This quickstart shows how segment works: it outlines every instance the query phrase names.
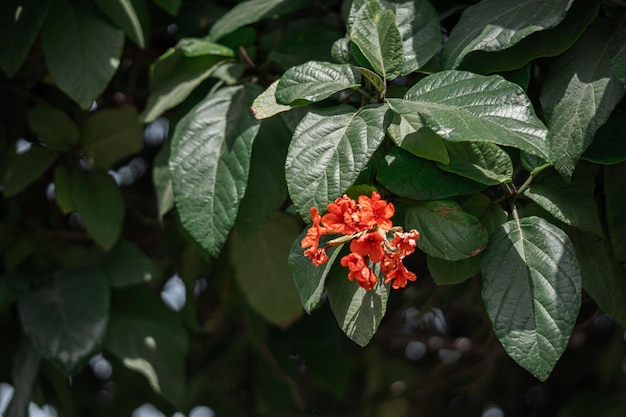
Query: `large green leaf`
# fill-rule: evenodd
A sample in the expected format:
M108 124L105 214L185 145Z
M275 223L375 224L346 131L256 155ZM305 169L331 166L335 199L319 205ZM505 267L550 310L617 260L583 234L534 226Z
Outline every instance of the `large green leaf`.
M213 257L218 255L234 223L239 205L246 188L253 142L261 123L255 119L249 108L253 100L260 92L258 86L251 84L221 89L206 98L191 110L177 125L173 135L170 162L170 170L176 204L183 226Z
M388 128L387 132L395 144L399 147L411 153L416 156L438 162L448 164L450 160L444 140L422 122L420 115L407 113L402 115L395 113L391 123Z
M337 64L314 61L313 61L291 68L281 77L277 86L275 94L277 102L286 105L299 105L322 100L337 92L347 89L356 89L360 87L361 77L360 73L348 64Z
M99 110L88 117L81 127L81 143L88 160L98 167L106 170L123 158L139 152L142 148L142 127L139 121L137 112L134 107L124 107L120 108L110 108Z
M153 63L150 68L150 93L145 108L140 117L146 123L154 120L167 110L179 104L203 81L213 74L221 64L233 60L234 52L227 47L199 39L187 38L180 41L176 48L170 48Z
M350 30L350 38L378 74L385 80L393 80L401 74L404 63L404 55L402 38L397 26L394 12L390 10L384 10L376 0L372 0L364 4L356 14Z
M7 170L3 179L4 190L4 194L9 197L14 195L25 189L29 185L35 181L53 165L59 154L49 150L45 147L38 144L33 144L27 152L15 156L9 165Z
M606 22L601 21L589 27L582 37L573 47L553 61L542 89L541 100L550 134L549 138L554 160L554 166L564 178L570 179L579 158L592 141L596 130L606 122L612 110L625 94L623 85L612 75L610 63L611 58L623 42L625 31L614 27Z
M443 201L431 201L413 205L406 209L404 225L406 229L417 229L421 235L418 241L418 247L430 256L451 261L455 261L474 256L486 248L488 237L487 232L477 218L463 211L462 207L455 202L442 200Z
M616 165L605 167L604 174L603 189L605 194L606 206L606 218L612 249L615 255L621 261L626 261L626 221L623 214L626 213L626 200L624 197L624 191L626 188L626 163L622 163Z
M434 281L437 285L454 285L463 282L477 274L480 270L481 256L477 255L469 258L462 259L455 261L450 261L443 259L427 256L427 261L428 269Z
M599 236L603 236L598 214L598 208L594 198L595 181L593 176L576 173L568 184L561 177L555 174L542 176L537 180L523 194L531 199L557 219L567 224L595 234Z
M390 106L397 114L420 114L425 124L443 138L452 141L485 141L518 148L549 161L551 157L547 139L547 130L534 113L532 105L520 87L498 76L483 76L463 71L442 71L427 77L419 82L408 91L403 99L387 99Z
M100 19L89 10L65 0L57 0L47 18L42 30L43 46L47 64L53 79L60 89L66 93L84 109L88 109L109 83L118 68L124 41L124 33Z
M38 352L44 357L52 361L66 374L76 373L86 364L90 357L101 350L109 315L109 286L105 276L99 269L92 267L65 270L55 275L51 283L37 291L25 294L19 300L19 311L25 333L29 336Z
M112 21L125 31L128 37L141 48L145 48L148 44L150 31L150 15L148 6L145 0L96 0L96 2Z
M308 218L310 208L314 206L323 209L331 202L344 193L354 182L384 138L387 121L387 106L374 105L364 107L356 111L351 106L340 106L325 110L313 111L307 114L297 126L290 145L285 166L287 183L290 195L299 212L304 218Z
M511 160L507 153L498 146L492 143L486 142L451 142L447 141L446 145L450 159L450 164L436 164L440 169L457 174L470 179L474 181L488 185L495 185L503 183L508 183L512 181L513 167Z
M101 269L108 279L109 285L113 288L120 288L136 284L148 282L156 278L158 272L155 266L149 258L134 244L124 240L120 240L102 259L99 263Z
M533 33L551 28L559 24L563 19L574 0L527 0L522 2L514 0L484 0L466 9L458 23L452 31L444 47L441 58L443 67L447 69L458 68L465 56L474 51L498 51L509 48Z
M116 307L112 311L104 345L105 349L116 355L126 367L145 376L152 389L167 399L178 409L182 409L186 391L185 358L188 348L188 335L180 318L175 312L168 310L162 302L150 292L139 288L132 290L116 291L111 303Z
M48 12L55 0L45 0L34 2L26 2L18 0L5 0L0 3L0 67L9 77L13 77L20 67L26 58L36 38Z
M377 180L386 188L399 196L415 200L436 200L458 195L470 194L485 189L485 185L442 170L433 162L414 156L398 148L392 148L382 161L378 164L377 173Z
M611 114L606 123L599 128L596 132L593 141L583 154L582 158L598 164L614 164L626 161L626 146L624 146L624 140L626 129L626 109L622 104L626 104L623 99L621 104L616 107Z
M579 311L581 300L581 273L573 246L566 234L557 227L538 217L530 217L504 223L491 237L482 259L483 283L482 297L496 335L509 355L519 364L542 381L547 378L566 347Z
M401 75L406 75L425 65L431 59L441 46L441 31L437 12L427 0L377 0L383 9L393 11L398 29L402 38L404 54L404 62ZM358 12L368 0L352 0L347 27L351 27Z
M41 104L31 110L28 117L30 127L39 137L44 144L51 149L64 151L68 149L79 141L79 131L77 125L69 118L65 112L58 108Z
M368 291L360 287L356 281L349 281L347 277L349 271L345 268L332 268L327 280L327 290L329 303L339 325L346 335L360 346L366 346L374 335L385 313L390 289L390 285L383 285L383 277L378 264L373 264L373 270L380 280L373 289Z
M91 171L76 171L72 173L71 182L71 188L72 196L76 209L87 232L106 251L114 246L121 234L125 212L124 200L116 183L109 175L99 171L93 170Z
M12 369L12 382L15 389L8 405L3 414L4 417L25 417L29 414L28 409L31 402L33 387L39 372L41 357L28 338L24 337L21 341L15 356L12 360L13 364Z
M291 244L298 234L300 227L295 218L289 215L277 212L274 217L258 232L249 238L246 244L240 237L238 233L234 233L230 255L238 284L251 306L263 317L274 324L284 324L294 320L302 311L302 307L298 293L295 288L287 260L291 248Z

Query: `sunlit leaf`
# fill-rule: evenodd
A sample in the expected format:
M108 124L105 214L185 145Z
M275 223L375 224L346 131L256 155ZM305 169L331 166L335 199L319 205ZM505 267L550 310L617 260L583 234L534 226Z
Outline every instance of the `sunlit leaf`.
M444 140L422 122L419 114L399 114L395 113L387 132L395 144L399 147L419 157L430 160L447 164L451 161L450 160Z
M258 120L269 118L279 113L293 109L292 105L286 105L278 103L276 97L276 91L279 81L277 80L271 84L268 88L255 99L251 107L254 115Z

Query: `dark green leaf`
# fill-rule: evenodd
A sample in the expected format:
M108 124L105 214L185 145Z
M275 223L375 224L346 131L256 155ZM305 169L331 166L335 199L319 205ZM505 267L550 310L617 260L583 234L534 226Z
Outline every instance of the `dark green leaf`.
M289 323L302 312L302 306L292 278L287 260L291 248L291 244L298 234L300 226L293 216L278 212L259 232L248 238L247 244L240 238L238 233L234 233L232 247L230 253L236 280L249 303L259 314L272 323L277 325Z
M114 23L124 30L128 37L141 48L145 48L149 40L148 37L150 33L150 15L148 7L145 0L96 0L96 2Z
M27 152L15 156L8 167L3 180L4 190L5 195L9 197L19 193L44 174L54 163L58 156L58 153L49 150L45 147L34 143Z
M567 179L571 176L578 160L592 141L597 129L606 122L612 110L625 94L623 85L611 74L610 60L623 41L625 32L601 21L589 27L582 37L571 49L553 61L542 89L541 100L550 133L549 139L554 159L554 165L558 172Z
M452 141L485 141L507 146L515 147L548 160L551 160L547 139L547 130L534 113L532 105L520 87L497 76L488 77L460 71L441 71L425 78L410 89L403 99L388 99L389 106L398 114L420 114L425 124L443 138Z
M624 215L626 212L626 200L624 197L624 190L626 190L626 162L621 164L604 167L604 190L606 202L606 219L613 251L620 261L626 261L626 221Z
M375 88L378 93L385 91L386 87L385 82L374 72L366 68L362 67L356 67L356 69L369 84L374 88Z
M71 183L72 197L77 211L85 228L91 237L102 247L107 250L114 246L121 234L125 212L125 204L119 189L114 180L107 174L93 170L88 172L80 171L72 172Z
M623 45L619 51L613 56L611 62L613 75L619 80L626 86L626 45Z
M483 184L490 185L495 185L503 183L508 183L512 181L513 167L511 160L507 153L498 146L488 142L451 142L447 141L446 145L450 159L450 164L436 164L440 169L457 174Z
M206 98L190 111L177 125L173 135L170 162L170 171L176 204L183 226L201 245L207 251L214 256L218 255L234 223L239 205L246 188L253 142L261 124L254 117L249 108L253 100L260 92L256 85L248 84L238 87L227 87Z
M132 107L125 107L121 108L111 108L99 110L86 119L81 128L81 142L87 157L95 166L105 169L109 168L121 159L136 153L142 149L142 130L136 109Z
M447 69L454 69L459 67L464 57L472 51L497 51L509 48L533 33L551 28L559 24L563 19L574 0L528 0L521 2L513 0L484 0L466 9L463 13L458 23L452 31L449 38L445 44L442 54L442 66Z
M369 291L362 288L354 281L349 281L347 277L349 271L345 268L332 268L327 281L327 289L329 302L338 324L347 336L360 346L366 346L374 335L385 313L389 294L390 286L383 284L379 264L374 264L373 271L380 279L375 288Z
M72 196L71 183L71 178L69 170L63 165L60 164L56 166L54 173L55 199L63 214L68 214L76 210L75 204Z
M295 131L288 153L285 166L285 173L291 198L303 218L308 218L310 207L324 208L347 190L354 182L384 138L387 121L387 105L374 105L364 107L356 111L350 106L341 106L330 109L309 112L301 121Z
M84 109L88 109L109 83L118 68L124 41L124 35L122 31L112 27L88 10L73 5L66 0L57 0L49 13L42 31L43 47L48 67L53 79L60 89L66 93Z
M75 123L68 117L66 113L58 108L40 104L31 110L29 114L29 124L31 128L39 137L44 144L51 149L63 151L68 149L79 141L79 130Z
M611 114L606 123L599 128L596 132L593 141L581 158L600 164L614 164L626 161L626 146L623 145L626 138L626 108L620 104Z
M333 58L330 52L334 41L342 34L337 30L327 29L319 24L325 21L316 19L311 21L312 23L311 27L306 27L294 32L287 34L280 44L270 52L268 58L282 67L286 69L303 64L309 61L329 61ZM299 25L300 21L290 22L290 25Z
M174 16L176 16L177 15L182 4L182 0L154 0L156 4L158 4L162 9L166 11L170 14Z
M188 335L179 316L166 308L162 301L143 289L117 291L113 300L115 307L112 311L109 325L104 344L105 349L116 355L126 367L145 376L152 389L168 400L178 409L182 409L185 396L185 358L188 348Z
M13 358L12 381L15 389L8 405L3 415L5 417L24 417L29 415L28 409L31 402L33 387L38 375L41 360L40 356L31 343L27 338L22 338L18 349L15 358Z
M515 361L542 381L548 377L558 359L565 349L579 311L581 300L581 273L574 249L567 235L557 227L538 217L529 217L504 223L492 236L482 258L483 284L482 296L488 314L493 324L495 333L507 352Z
M452 285L461 283L474 276L480 271L481 255L472 256L472 257L455 261L450 261L429 256L427 258L428 269L434 281L437 285Z
M269 118L279 113L293 109L292 105L284 105L277 102L275 94L279 83L279 79L271 84L268 88L255 99L251 107L254 115L258 120Z
M148 282L157 277L157 270L155 266L147 256L134 244L128 241L120 240L102 260L99 264L100 267L108 279L109 285L113 288L120 288L136 284Z
M337 64L314 61L290 68L280 79L275 92L277 102L286 105L299 105L322 100L337 92L347 89L356 89L360 87L361 78L360 74L350 64Z
M401 34L398 29L394 12L390 10L384 10L377 1L373 0L364 4L358 11L350 28L350 38L363 54L374 70L385 80L393 80L401 74L404 63L404 54Z
M213 74L220 64L230 61L234 56L234 51L224 46L198 39L187 38L181 40L176 48L170 48L153 63L150 68L150 94L145 108L140 117L145 122L151 122L166 111L182 102L200 83Z
M160 220L173 208L175 204L172 186L172 181L169 170L170 144L168 141L164 145L154 158L153 167L152 178L155 189L158 214Z
M424 124L422 123L420 115L407 113L402 115L394 113L393 119L389 127L387 132L395 144L399 147L419 157L430 160L447 164L451 161L450 160L444 140Z
M0 5L0 67L9 77L13 77L25 60L36 38L48 12L55 0L45 0L34 2L26 2L18 0L5 0Z
M451 261L455 261L474 256L482 251L487 244L488 234L477 218L467 213L455 202L442 200L421 203L410 206L406 211L404 225L406 229L416 229L421 234L417 244L420 249L430 256Z
M485 189L485 185L470 180L441 170L432 162L412 155L398 148L392 148L378 166L377 179L383 186L399 196L415 200L435 200L458 195L470 194Z
M39 290L22 296L19 303L19 311L25 333L29 336L38 352L44 357L52 361L66 374L72 374L81 370L89 358L101 350L109 315L109 287L105 276L101 271L93 267L66 270L55 275L50 285Z
M487 231L489 235L499 228L503 223L507 221L507 213L503 210L501 206L493 202L483 194L477 193L462 204L463 210L479 219Z
M541 177L537 180L523 194L531 199L557 219L567 224L585 231L591 232L599 236L603 236L602 228L599 221L598 208L594 199L595 180L592 175L575 174L569 183L564 182L561 177L553 173Z

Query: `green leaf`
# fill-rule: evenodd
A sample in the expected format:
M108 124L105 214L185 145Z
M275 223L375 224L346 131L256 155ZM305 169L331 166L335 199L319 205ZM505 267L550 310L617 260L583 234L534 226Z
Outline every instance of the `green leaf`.
M109 285L113 288L120 288L141 283L145 283L151 281L156 278L158 272L155 266L149 258L133 243L123 240L119 240L115 246L107 253L99 264L100 267L108 279Z
M335 61L339 64L345 64L349 63L352 56L351 44L349 38L341 38L336 40L333 44L331 48L331 55Z
M605 22L599 22L590 27L573 47L553 61L542 89L541 100L550 134L549 138L554 160L554 166L565 179L570 179L578 160L590 143L599 127L606 122L612 110L625 94L624 87L611 73L610 60L623 41L626 31L613 27Z
M428 269L434 281L437 285L453 285L461 283L474 276L480 271L481 257L482 256L479 255L455 261L450 261L430 256L427 256L427 261Z
M180 318L175 312L168 310L162 302L151 293L141 288L131 290L117 291L114 295L110 321L104 344L105 349L116 355L126 367L143 375L155 392L159 393L178 409L182 409L185 396L185 358L188 348L188 335Z
M337 92L347 89L356 89L360 87L361 77L359 73L350 64L337 64L314 61L311 61L304 64L288 69L280 79L276 89L276 99L278 103L288 105L300 105L320 101L328 97Z
M234 233L230 254L235 274L235 278L249 303L259 314L272 323L277 325L289 323L302 312L302 307L298 293L294 285L287 260L293 240L298 235L300 227L295 218L289 215L278 212L259 232L247 239L249 243L244 243L238 233Z
M357 13L350 29L350 38L363 54L376 72L385 80L392 80L401 75L404 62L404 55L402 38L397 26L394 12L390 10L383 10L377 1L373 0L364 4Z
M290 105L278 104L275 94L280 80L276 80L269 87L254 100L251 109L256 119L259 120L269 118L279 113L290 110L294 107Z
M387 132L395 144L399 147L419 157L446 164L450 162L448 151L443 139L424 124L422 122L419 114L399 114L395 113Z
M458 195L470 194L486 188L486 186L454 174L443 171L432 162L412 155L398 148L392 148L378 166L377 171L377 180L386 188L399 196L415 200L435 200Z
M354 281L348 281L346 268L332 268L330 275L327 280L327 292L330 306L340 327L349 338L360 346L366 346L374 335L385 313L390 289L390 285L384 285L379 265L374 263L373 270L380 280L370 292L362 288Z
M375 88L378 93L384 92L386 88L384 81L374 72L364 67L356 67L356 69L369 84L374 88Z
M529 0L522 2L511 0L484 0L466 9L463 13L458 23L451 32L442 52L442 66L447 69L454 69L459 67L464 57L474 51L497 51L509 48L533 33L551 28L559 24L563 19L574 0Z
M389 106L398 114L420 114L425 124L443 138L452 141L485 141L507 146L512 146L541 157L549 161L551 157L547 139L547 130L534 113L532 105L520 87L497 76L488 77L460 71L442 71L429 76L420 81L408 91L403 99L388 99Z
M404 63L402 68L401 75L406 75L425 65L435 54L441 46L441 29L439 23L439 17L436 11L428 0L395 0L391 1L377 0L381 7L385 10L390 10L394 13L397 27L402 39L404 55ZM348 27L352 26L357 13L368 0L353 0L351 6L350 13L348 19Z
M150 28L150 15L148 6L144 0L96 0L96 2L109 18L121 28L133 42L143 49L147 46L149 40Z
M28 409L31 402L33 387L38 375L41 361L41 357L28 339L23 336L13 361L12 372L12 382L15 389L8 405L3 414L4 417L24 417L29 415Z
M180 41L176 48L170 48L153 63L150 68L150 93L145 108L140 117L144 123L153 121L167 110L179 104L203 81L213 74L220 64L231 61L235 53L227 47L199 39L187 38Z
M612 57L611 61L612 71L615 77L622 82L622 84L626 85L626 45L623 45L621 49Z
M14 76L25 60L54 1L55 0L44 0L36 2L25 2L18 0L5 0L0 5L0 67L10 78Z
M308 257L303 254L304 250L301 246L301 241L304 237L308 229L305 229L294 241L289 252L288 261L293 275L293 279L302 304L306 312L309 314L320 305L325 288L326 280L333 266L335 260L341 251L343 244L338 246L327 249L327 254L329 258L328 262L319 266L315 266ZM335 268L339 268L338 264Z
M250 84L237 87L229 87L218 90L215 94L206 98L191 110L177 125L173 135L170 162L170 171L176 204L183 226L205 250L215 257L219 254L228 234L234 223L240 201L244 194L248 180L248 174L253 142L261 123L254 118L249 108L253 100L260 92L258 86Z
M285 164L285 173L291 198L303 218L308 218L310 207L324 208L347 190L354 182L384 138L387 121L387 105L370 105L355 111L351 106L340 106L324 110L311 111L299 123L294 133Z
M65 0L57 0L50 12L43 27L42 33L44 53L51 76L60 89L66 93L84 109L90 108L95 99L102 93L111 80L119 65L124 41L124 35L122 31L111 26L86 9L76 7Z
M520 365L542 381L547 378L566 347L580 309L581 297L581 273L574 249L567 235L557 227L538 217L530 217L506 222L492 236L482 258L483 284L482 297L496 335L509 355Z
M483 194L479 193L475 193L469 200L465 201L462 205L464 211L478 218L485 228L490 235L504 223L506 222L508 216L506 211L504 211L500 205L493 202Z
M142 127L139 121L137 112L134 107L124 107L122 108L109 108L100 110L87 117L81 128L81 143L88 160L98 167L106 170L123 158L139 152L142 148Z
M286 69L303 64L309 61L330 61L332 57L331 50L333 43L342 33L337 29L335 25L331 26L334 20L328 19L329 24L329 28L324 27L327 21L313 18L306 18L301 20L290 21L288 28L293 28L293 30L287 32L280 43L273 49L269 52L268 59L276 63L281 67Z
M50 149L63 151L68 149L79 141L79 131L77 125L68 117L66 113L58 108L40 104L31 110L28 118L30 127L38 135L40 140Z
M121 234L125 212L125 204L119 189L115 182L109 175L99 171L76 171L72 173L71 182L72 197L83 224L88 233L101 247L107 250L114 246Z
M593 141L583 154L582 158L598 164L614 164L626 161L626 148L623 143L624 133L626 130L626 108L622 105L620 105L613 110L606 123L599 128L596 132Z
M436 164L440 169L457 174L483 184L490 185L496 185L504 183L508 183L512 181L513 167L511 160L507 153L498 146L492 143L486 142L447 142L446 145L450 158L450 164Z
M171 178L169 170L170 147L170 143L167 141L154 158L152 177L156 195L156 201L159 218L161 222L163 218L171 209L173 209L175 204Z
M595 234L599 236L603 236L602 228L599 221L598 210L594 197L595 181L593 175L575 174L568 184L560 177L554 173L538 178L523 194L534 201L558 220L572 226Z
M54 163L58 156L58 153L49 150L45 147L34 143L27 152L15 156L10 163L3 179L4 190L4 194L8 197L15 195L23 190L43 175Z
M55 199L63 214L68 214L77 210L72 196L71 183L71 178L69 170L63 165L60 164L56 166L54 173Z
M171 15L174 16L178 15L178 13L182 4L182 0L154 0L156 4L160 6L160 7Z
M209 33L210 39L217 40L241 27L254 23L269 17L273 17L278 14L285 15L299 9L307 7L314 2L311 0L248 0L240 3L231 9L213 24Z
M474 256L485 249L488 237L485 229L477 218L463 211L462 207L455 202L442 200L426 202L410 206L406 211L404 224L406 229L417 229L421 235L418 241L418 247L430 256L451 261L455 261Z
M91 357L101 349L109 316L109 288L106 278L101 271L93 267L65 270L55 275L50 285L35 292L28 293L21 297L19 303L19 311L25 333L29 336L38 352L44 357L52 361L66 374L78 373Z
M614 254L621 261L626 261L626 222L624 219L624 213L626 213L626 199L624 199L624 191L626 188L626 162L621 164L604 167L604 176L603 189L605 194L606 206L606 218L610 240Z

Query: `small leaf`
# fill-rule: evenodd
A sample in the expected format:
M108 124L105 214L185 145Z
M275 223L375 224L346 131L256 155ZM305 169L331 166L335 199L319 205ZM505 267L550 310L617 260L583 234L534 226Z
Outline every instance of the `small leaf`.
M218 90L215 94L206 98L191 110L177 125L172 138L170 169L175 200L184 227L205 250L217 257L234 223L241 199L244 195L247 183L253 142L261 124L253 116L249 108L253 100L260 92L258 87L252 83L237 87L229 87Z
M67 375L79 372L90 358L101 349L109 316L109 287L106 279L101 271L92 267L66 270L55 275L51 285L35 292L28 293L21 297L19 304L19 311L25 333L29 336L38 352L44 357L52 361Z
M378 93L385 91L386 87L384 81L374 72L366 68L362 67L356 67L356 70L361 73L362 77L368 81L371 86L375 88Z
M125 204L119 189L114 180L107 174L94 170L89 172L77 171L72 173L71 182L72 198L85 228L91 237L105 250L112 248L121 234L125 212Z
M450 160L444 140L422 122L419 114L401 114L394 113L393 119L389 127L387 132L395 144L399 147L411 153L416 156L445 164L449 164Z
M549 139L554 158L554 166L565 179L570 179L578 160L585 150L591 143L598 128L606 122L611 112L625 94L624 87L612 74L610 66L611 58L623 41L626 32L605 22L599 22L589 27L577 43L565 53L554 60L543 86L540 98L550 133Z
M408 91L403 99L387 99L392 110L399 114L420 114L425 124L443 138L452 141L485 141L507 146L512 146L543 158L547 161L551 160L547 139L547 130L534 113L532 105L520 87L497 76L488 77L460 71L442 71L429 76L420 81Z
M361 77L359 73L349 64L335 64L315 61L311 61L304 64L288 69L280 79L276 89L276 99L278 103L288 105L300 105L320 101L328 97L337 92L347 89L356 89L360 87Z
M380 271L379 264L375 264L373 271L380 278L374 289L368 291L362 288L354 281L348 281L346 268L332 268L330 275L327 280L327 288L329 303L339 326L350 339L361 346L366 346L374 335L386 311L390 285L382 284L383 277Z
M66 93L84 109L90 108L95 99L102 93L111 80L119 65L124 41L124 35L122 31L114 28L81 6L77 7L65 0L58 0L49 13L42 31L43 47L48 67L53 79L60 89Z
M18 0L4 0L0 5L0 67L10 78L14 76L25 60L54 1L55 0L44 0L36 2L28 3Z
M109 284L112 288L120 288L141 283L145 283L150 281L157 277L157 270L155 266L147 256L134 244L128 241L120 240L102 260L99 265L108 280Z
M142 130L135 107L125 107L123 108L111 108L99 110L86 119L81 128L81 142L88 159L97 167L107 169L123 158L139 152L142 148Z
M450 164L436 164L439 168L445 171L454 173L481 183L488 185L495 185L512 182L513 166L510 158L507 153L498 146L488 142L447 142L446 145L450 158Z
M33 131L38 135L40 140L50 149L63 151L68 149L79 141L79 130L75 123L68 117L66 113L58 108L40 104L31 110L29 114L29 124Z
M604 174L603 189L605 194L606 206L606 215L607 227L613 252L620 261L626 261L626 222L624 219L624 213L626 213L626 199L624 199L624 191L626 188L626 162L615 165L604 167Z
M297 236L300 228L295 218L289 215L279 212L255 235L247 238L247 244L242 240L236 232L233 236L232 248L230 252L236 280L249 303L259 314L272 323L277 325L289 323L302 312L302 306L292 278L287 260L293 239Z
M71 178L69 170L63 165L60 164L56 166L54 173L55 199L63 214L68 214L77 210L72 196L71 183Z
M442 200L421 203L410 206L406 211L404 224L406 229L417 229L421 235L418 241L418 247L430 256L451 261L455 261L474 256L482 251L487 244L487 232L477 218L463 211L461 207L456 202Z
M54 163L58 156L58 153L50 151L45 147L34 143L28 151L20 155L16 155L10 163L3 179L4 190L4 194L8 197L15 195L23 190L43 175Z
M377 1L373 0L364 4L357 13L350 29L350 37L352 41L360 50L376 72L385 80L391 80L396 78L401 74L404 63L404 56L402 38L398 29L393 11L389 10L383 10Z
M157 209L160 222L163 218L171 209L173 209L175 204L171 178L169 170L170 147L170 143L167 141L154 158L153 165L152 179L155 188Z
M414 200L436 200L458 195L470 194L484 189L486 186L454 174L443 171L432 162L412 155L398 148L392 148L378 166L377 171L377 180L386 188L399 196Z
M566 347L580 309L581 297L581 273L574 249L567 235L557 227L538 217L530 217L506 222L492 236L482 258L483 284L482 297L496 335L509 355L520 365L542 381L547 378Z
M38 375L41 361L41 357L27 337L23 337L15 355L12 359L13 364L11 373L14 390L10 401L3 414L4 417L23 417L29 415L28 411L33 392L33 387Z
M387 121L387 105L373 105L364 107L356 111L351 106L340 106L328 109L309 112L298 125L289 148L285 166L285 173L291 198L303 218L308 218L310 207L325 207L346 191L354 182L384 138Z
M269 118L279 113L290 110L294 107L290 105L279 104L276 99L275 93L278 86L279 80L273 82L270 86L253 101L251 108L255 118L259 120Z
M428 269L434 281L437 285L453 285L461 283L474 276L480 271L481 255L471 257L455 261L450 261L430 256L427 256L427 261Z
M160 6L160 7L171 15L174 16L178 15L179 10L182 4L182 0L154 0L156 4Z

